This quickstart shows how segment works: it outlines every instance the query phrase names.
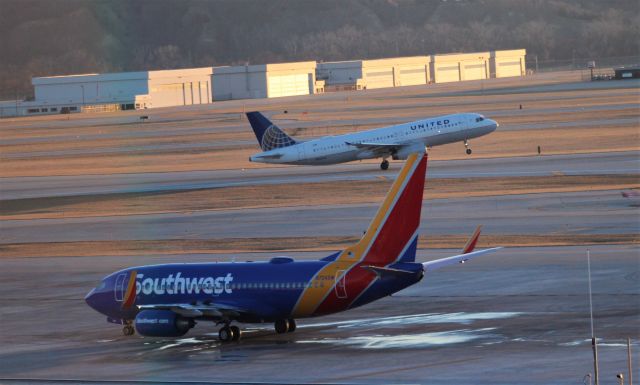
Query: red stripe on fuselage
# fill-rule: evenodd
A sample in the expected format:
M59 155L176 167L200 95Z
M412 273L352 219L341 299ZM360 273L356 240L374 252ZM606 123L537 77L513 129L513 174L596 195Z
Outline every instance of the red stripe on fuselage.
M321 304L316 310L314 314L317 315L328 314L344 310L346 310L349 306L370 284L376 277L376 274L363 268L358 264L348 272L345 278L346 288L345 286L346 297L342 298L339 298L335 286L327 295Z

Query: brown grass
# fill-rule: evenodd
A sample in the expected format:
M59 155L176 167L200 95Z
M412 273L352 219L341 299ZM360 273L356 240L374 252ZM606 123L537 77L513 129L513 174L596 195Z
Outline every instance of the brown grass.
M640 150L640 110L636 108L617 108L593 112L589 107L638 103L637 89L598 89L586 91L559 91L549 92L481 94L450 94L456 91L479 91L480 84L461 83L431 87L414 87L346 93L327 98L322 96L289 100L270 100L267 105L253 101L214 104L207 107L158 109L146 112L152 119L145 124L138 121L139 111L102 114L92 114L4 119L0 121L0 177L129 173L274 167L247 162L248 156L258 151L251 130L242 114L243 110L260 109L271 114L275 121L304 138L363 130L386 125L368 123L361 118L392 118L395 123L405 122L419 116L433 116L464 111L484 111L491 118L491 111L513 111L512 115L497 118L503 127L516 124L546 124L549 128L542 129L509 131L499 130L487 136L471 141L475 157L501 157L534 155L540 145L544 154L561 154ZM517 85L522 86L578 80L576 76L559 73L547 78L500 79L482 84L486 90ZM554 128L555 124L563 122L584 122L636 117L636 122L615 126ZM462 145L457 143L434 148L431 155L434 160L465 158ZM571 108L575 111L540 113L535 110L559 107ZM311 127L298 130L302 122ZM84 151L100 151L92 154L80 153ZM187 147L202 144L208 145L204 147ZM182 148L171 145L187 145Z
M238 238L191 240L178 239L158 240L58 242L17 244L0 244L0 258L48 257L89 257L112 256L141 256L163 254L188 256L192 254L227 254L221 259L228 260L228 254L239 253L258 252L335 251L340 250L357 241L357 237L306 237L284 238ZM532 235L524 234L522 235L483 235L478 243L478 248L493 247L562 246L604 244L640 244L640 234L574 235ZM422 236L419 243L419 249L462 248L466 241L466 237L457 235ZM212 261L218 259L212 256Z
M280 207L318 205L332 205L381 202L391 184L391 179L364 181L338 181L330 183L316 183L298 184L294 190L290 184L249 186L169 192L158 192L19 199L0 201L0 219L68 218L75 217L125 215L212 210L226 210L262 207ZM537 193L627 189L640 188L640 177L636 175L612 175L576 176L555 175L538 177L429 179L424 193L427 199L504 195L528 193ZM262 199L256 200L257 195Z
M275 167L262 164L248 162L247 158L258 150L254 148L236 147L234 148L210 148L194 150L162 150L128 154L105 153L107 154L61 156L51 159L46 157L32 158L4 158L0 163L0 177L25 176L70 175L184 171ZM510 131L498 131L472 141L474 157L494 157L527 156L537 154L537 146L541 146L543 155L640 150L640 130L635 126L620 127L558 128ZM431 152L431 160L465 159L464 148L461 144L456 143L434 148ZM368 163L378 163L377 159Z

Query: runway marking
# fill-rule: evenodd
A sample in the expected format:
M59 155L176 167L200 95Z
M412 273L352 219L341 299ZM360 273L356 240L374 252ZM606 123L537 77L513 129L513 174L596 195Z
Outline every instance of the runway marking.
M377 370L346 376L328 378L324 379L320 382L316 382L312 381L311 383L316 384L323 382L329 382L352 379L364 377L369 377L377 375L393 373L424 368L437 366L471 362L480 360L483 358L470 358L468 359L463 359L447 361L443 361L432 363L427 363L419 365L400 367L395 369L391 369Z
M499 336L488 333L497 330L497 328L481 328L479 329L460 329L447 331L412 334L407 334L381 335L357 336L341 338L321 338L310 340L300 340L295 342L301 344L325 344L339 346L356 347L360 349L400 349L404 350L419 349L463 343L473 341L484 338L491 338L498 337L501 343L504 339Z

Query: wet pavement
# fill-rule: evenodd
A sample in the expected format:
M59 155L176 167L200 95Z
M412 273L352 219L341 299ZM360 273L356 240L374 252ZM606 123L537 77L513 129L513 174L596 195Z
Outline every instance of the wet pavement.
M110 324L82 301L83 296L103 275L130 265L176 261L176 256L5 259L0 277L2 316L2 342L0 346L0 383L10 383L12 378L138 381L192 381L242 383L436 383L512 384L517 383L578 383L591 369L585 247L581 247L508 248L475 261L430 273L422 282L397 294L360 308L329 316L300 320L297 332L277 336L270 325L243 325L243 341L223 345L217 339L217 328L211 323L202 322L182 338L122 337L119 326ZM640 248L631 246L591 246L595 327L600 340L601 379L614 379L615 373L626 371L626 337L634 338L634 350L638 349L640 317ZM419 250L419 259L424 260L450 255L456 250ZM236 261L269 259L270 254L234 254ZM294 255L300 259L319 258L325 254L301 253ZM193 255L188 261L209 261L211 256Z

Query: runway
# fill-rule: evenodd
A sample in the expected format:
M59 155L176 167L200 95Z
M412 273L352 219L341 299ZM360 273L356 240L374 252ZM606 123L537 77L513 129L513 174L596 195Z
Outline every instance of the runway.
M162 191L173 191L240 186L293 183L314 183L344 180L373 180L379 178L394 178L401 166L402 162L392 162L390 169L384 172L374 163L353 163L325 166L283 166L255 169L234 169L203 171L67 176L23 177L0 178L2 200L44 197ZM636 151L501 158L472 158L465 160L429 161L428 178L509 177L524 176L624 174L637 173L640 168L640 152Z
M585 253L591 249L595 327L599 342L601 383L613 383L616 372L626 372L626 337L632 337L634 353L638 351L640 332L640 252L635 235L640 232L640 200L621 197L621 189L636 188L640 159L633 131L638 124L637 81L578 82L574 74L554 73L522 78L336 93L279 99L219 102L210 105L127 112L1 120L3 175L46 175L38 177L0 177L0 205L5 219L0 222L0 315L0 383L104 383L139 384L186 382L192 383L441 384L553 384L582 383L584 375L592 371ZM429 161L427 182L440 183L438 199L426 192L421 218L419 260L424 261L459 253L459 249L435 249L428 237L453 239L452 246L483 223L483 236L495 240L511 238L536 247L509 247L471 262L433 272L412 288L364 307L326 317L299 320L299 329L293 334L275 335L271 325L242 325L247 333L240 343L222 344L217 341L217 326L203 322L183 338L128 337L85 304L82 297L107 274L126 267L153 263L264 260L283 253L299 259L318 259L330 252L224 253L214 247L199 247L207 241L257 240L257 250L273 250L259 243L292 238L295 251L300 237L358 237L370 222L380 203L369 199L321 201L308 199L308 191L328 194L322 187L342 181L378 182L395 178L403 162L393 162L389 171L380 171L377 161L326 166L289 166L248 168L244 154L257 145L241 112L253 110L268 111L284 129L311 128L303 137L398 122L471 109L508 122L499 128L510 133L485 137L495 158L480 158L481 146L468 159ZM273 207L258 204L266 188L226 190L230 187L284 185ZM201 197L211 192L221 193L199 205L180 206L173 200ZM293 201L289 190L306 183L325 183L303 191L302 199ZM232 210L215 199L235 191L231 207L252 207ZM456 158L457 148L433 148L451 152L442 158ZM591 246L548 246L561 237L566 244ZM547 139L539 156L534 152L541 139ZM197 245L182 249L182 239ZM148 122L140 123L140 114L149 114Z
M288 383L298 380L304 367L304 382L373 384L392 383L556 384L577 383L591 370L585 248L581 247L508 248L466 264L434 272L418 284L398 294L367 306L336 315L300 321L298 332L277 336L268 325L246 325L247 331L242 342L224 345L217 342L215 325L201 323L183 338L146 338L121 336L119 326L110 324L83 303L82 297L106 273L135 264L163 263L175 260L172 256L139 257L4 259L0 277L3 332L0 348L0 382L11 385L7 378L35 378L88 380L241 382ZM591 246L596 334L600 340L601 380L613 379L616 372L625 371L626 336L636 337L633 349L637 351L639 309L629 304L637 303L640 287L638 247L630 246ZM269 254L238 255L238 259L268 259ZM429 258L436 258L456 251L439 250L430 252ZM302 253L299 258L318 258L318 253ZM211 257L195 255L190 261L206 261Z
M379 206L374 204L310 206L188 212L176 212L161 214L44 219L4 220L1 227L0 243L6 243L138 240L236 238L251 237L359 236L360 230L365 230ZM470 234L477 224L485 224L484 234L553 234L557 235L588 234L634 234L640 227L639 209L617 191L536 194L427 200L423 205L423 213L420 230L424 234Z

